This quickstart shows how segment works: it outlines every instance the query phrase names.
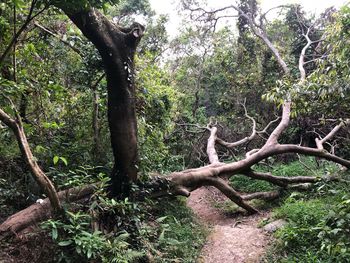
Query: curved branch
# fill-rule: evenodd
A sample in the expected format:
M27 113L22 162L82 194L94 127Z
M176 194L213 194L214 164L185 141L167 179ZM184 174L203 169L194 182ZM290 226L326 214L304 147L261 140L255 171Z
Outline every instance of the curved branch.
M307 43L303 48L300 55L299 59L299 63L298 65L300 73L300 82L302 83L305 81L306 77L306 72L304 67L305 61L305 57L306 51L311 45L313 43L309 37L309 33L310 33L311 28L310 26L307 30L306 34L304 34L304 36L307 41Z
M31 173L38 184L43 191L48 197L52 205L53 209L56 213L60 212L62 209L56 190L54 186L50 180L42 170L37 163L32 153L24 131L21 120L17 113L17 120L14 120L1 109L0 110L0 120L8 126L12 130L15 135L21 152L24 158L30 169Z
M244 138L238 141L231 143L226 142L219 138L216 138L216 142L225 147L231 149L238 146L243 144L252 140L256 137L257 133L256 126L256 122L254 118L248 115L248 113L245 104L246 101L245 100L242 104L243 107L245 112L245 116L252 121L252 131L251 135Z
M305 155L320 157L327 160L340 164L350 169L350 161L337 156L329 153L327 151L313 148L309 147L305 147L297 145L289 144L284 144L280 145L276 145L276 147L273 152L273 155L277 154L286 153L297 153Z
M291 103L290 101L286 101L283 105L282 117L280 122L279 124L271 134L263 147L270 146L274 144L277 144L279 138L283 131L286 130L289 124L290 119Z
M319 150L323 150L323 144L325 143L334 137L337 132L343 127L349 124L350 124L350 119L345 119L347 120L343 121L339 124L335 126L329 134L328 134L322 139L317 138L315 139L317 147Z

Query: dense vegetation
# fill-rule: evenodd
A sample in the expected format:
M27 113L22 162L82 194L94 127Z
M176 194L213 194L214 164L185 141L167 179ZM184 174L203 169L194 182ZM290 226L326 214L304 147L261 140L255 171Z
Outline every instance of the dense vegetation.
M260 209L273 209L273 218L285 218L289 224L276 232L276 242L266 256L266 262L348 262L350 213L349 174L343 167L349 168L349 149L350 7L346 5L337 10L330 8L317 17L307 14L300 5L283 6L280 13L267 20L255 0L242 0L233 8L209 11L195 1L183 0L180 7L184 17L182 28L176 37L169 39L167 31L167 16L156 16L147 0L99 1L82 0L78 1L4 0L0 7L0 224L13 214L48 197L56 210L52 218L40 223L40 227L23 239L0 238L0 260L12 262L91 262L194 262L204 242L206 232L193 217L182 198L172 196L171 188L177 181L162 181L163 175L209 164L222 165L245 159L245 154L265 146L265 141L269 142L276 125L274 120L289 105L291 121L279 138L280 143L288 143L309 149L316 146L319 151L303 158L299 152L289 151L268 155L229 179L229 186L246 194L262 191L281 198L276 201L251 201ZM75 201L54 205L55 192L94 185L94 193ZM86 20L97 8L107 28L120 25L120 35L90 30L93 24ZM288 179L300 177L301 182L313 183L305 193L288 187ZM268 180L252 180L252 166L257 173L271 174L284 180L275 184ZM119 41L127 42L128 61L107 59L120 52ZM213 155L209 154L208 138L215 137L218 144ZM186 193L208 183L179 187ZM236 204L251 212L256 209L240 201ZM118 66L126 72L126 79L117 77ZM224 26L218 26L223 18L234 18ZM240 209L231 203L218 205L230 209ZM246 137L243 142L232 148L227 142L236 142ZM115 86L125 87L126 92L116 92ZM136 20L143 20L145 29ZM112 54L104 51L111 46ZM335 126L337 134L331 134Z

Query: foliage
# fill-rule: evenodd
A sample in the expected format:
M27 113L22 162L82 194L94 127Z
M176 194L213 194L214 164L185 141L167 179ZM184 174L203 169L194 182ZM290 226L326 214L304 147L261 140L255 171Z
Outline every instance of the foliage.
M80 186L83 186L89 184L98 183L96 182L107 184L109 179L107 175L108 169L100 166L93 167L88 165L80 166L74 169L69 169L67 172L66 167L61 168L57 167L51 167L47 174L53 181L59 190Z
M350 223L350 201L349 196L345 195L342 197L342 201L335 205L325 218L325 224L319 229L321 230L318 234L318 238L322 241L321 250L326 252L330 258L339 262L345 262L349 259L350 253L349 247L350 243L349 235Z
M175 200L170 200L155 202L148 201L144 203L131 202L127 199L120 201L107 198L103 191L99 191L95 196L95 200L89 207L89 213L79 212L74 213L67 211L63 219L55 220L51 219L42 224L43 228L50 231L52 239L62 248L56 254L58 262L68 262L85 261L93 259L103 262L138 262L147 256L153 258L157 262L173 262L180 259L184 262L193 262L204 241L204 230L192 219L192 215L182 202ZM96 224L105 229L104 233L90 228ZM187 246L190 242L194 246Z
M93 7L102 8L108 17L127 23L143 14L148 25L136 58L137 106L140 158L139 169L146 181L151 172L165 173L207 163L205 152L206 133L195 127L206 126L212 117L220 122L220 137L232 141L245 137L251 130L251 123L240 117L244 114L241 104L246 99L247 112L256 119L260 128L269 122L287 94L293 96L293 116L309 118L303 128L298 129L294 126L288 129L281 141L292 141L313 146L315 135L306 132L312 130L322 135L349 112L349 46L350 10L348 5L332 16L321 17L323 22L309 36L314 40L324 35L323 43L314 43L306 55L316 61L306 64L307 82L300 84L297 66L298 56L305 43L302 32L317 19L305 13L300 6L292 6L280 17L266 25L267 33L291 68L290 76L282 78L280 69L273 55L247 27L247 21L241 17L238 21L238 31L228 26L212 33L211 27L202 27L187 20L181 34L168 45L167 16L154 17L147 0L66 0L49 2L59 8L51 8L36 18L35 22L53 32L56 37L35 26L28 26L16 43L15 53L11 50L0 69L0 107L13 116L15 112L9 101L11 99L24 120L24 128L34 154L39 163L60 190L98 182L107 185L112 160L106 116L107 93L105 78L96 84L103 72L101 58L96 50L68 20L60 8L69 14ZM129 262L147 256L157 262L194 262L205 235L181 200L169 200L136 202L128 199L118 201L108 198L100 189L89 207L77 205L81 212L67 211L64 218L47 221L44 225L61 248L57 256L63 261L78 261ZM321 180L311 194L292 193L275 212L275 217L288 218L289 225L278 232L279 248L287 252L289 262L346 261L349 254L349 197L346 191L347 183L342 182L343 188ZM13 134L0 123L0 199L1 217L21 208L42 196L17 157L19 153ZM258 171L266 171L278 176L295 176L312 175L321 177L336 173L338 168L322 162L318 165L310 158L290 162L287 157L266 160L266 165L255 167ZM0 5L0 51L4 51L12 40L14 25L18 29L26 20L31 2L22 0L5 0ZM265 181L252 180L243 176L233 176L230 183L236 189L243 192L266 191L278 189ZM259 9L255 0L241 0L240 7L256 14ZM93 103L97 104L99 112L97 119L99 128L95 135L92 124ZM318 130L320 117L336 119L324 130ZM221 160L232 161L232 153L218 147ZM340 149L344 155L350 153L348 140ZM100 139L100 152L95 151L94 135ZM35 12L49 1L36 1ZM247 151L259 144L243 145ZM349 134L345 132L340 136L349 140ZM97 221L102 224L100 230L95 229ZM277 108L264 101L273 101ZM13 17L14 5L18 15ZM314 54L327 54L319 58ZM10 55L17 60L14 65Z
M67 251L63 250L59 256L58 262L75 262L80 259L98 259L102 262L132 262L143 255L130 249L126 239L130 236L125 232L117 233L111 236L103 235L103 233L97 230L91 233L90 227L91 223L91 216L87 214L66 212L66 221L58 220L48 220L41 226L45 229L50 229L52 238L53 240L57 241L59 246L66 248L70 254L66 255Z
M326 172L322 169L319 169L318 165L312 157L305 157L300 160L296 161L292 161L288 163L280 162L271 158L267 159L265 165L257 165L256 170L263 172L269 172L276 176L292 177L299 176L321 176ZM278 188L265 181L259 180L255 180L243 175L238 175L230 178L230 182L231 186L240 191L248 192L270 191ZM330 169L334 166L328 163L325 169Z
M138 85L138 118L141 159L141 169L145 174L151 171L166 172L181 167L182 163L182 158L171 154L169 150L169 146L165 145L164 141L167 135L173 131L174 127L172 120L178 109L178 101L181 95L171 84L167 72L160 69L156 64L149 63L155 56L151 53L147 53L137 61L138 69L137 79Z
M152 212L155 216L155 220L144 229L151 242L146 246L151 246L151 251L155 252L154 257L155 262L174 262L178 261L191 263L195 261L199 254L200 250L204 243L206 234L206 230L198 222L194 220L192 211L186 207L183 199L177 199L173 200L159 200L152 204Z
M346 179L341 183L320 181L312 193L292 193L284 202L281 207L274 210L274 217L288 219L288 225L277 232L276 235L277 240L273 251L271 251L269 260L275 262L347 262L349 256L347 247L350 241L348 232L349 222L349 201L346 193L349 185L349 174L344 174L342 178ZM286 256L282 256L281 251L285 252Z
M51 4L63 9L64 10L69 14L76 12L83 11L81 10L86 10L92 7L101 8L107 9L108 6L117 4L121 1L119 0L77 0L79 1L73 0L53 0L55 1L51 1Z

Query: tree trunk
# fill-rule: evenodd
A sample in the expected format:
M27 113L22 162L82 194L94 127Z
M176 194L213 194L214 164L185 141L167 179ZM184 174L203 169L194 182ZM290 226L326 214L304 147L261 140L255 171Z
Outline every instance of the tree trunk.
M143 34L144 28L141 24L135 23L129 28L121 28L111 22L96 9L91 8L90 10L71 14L67 11L67 14L73 22L82 32L97 48L103 60L106 74L108 94L108 119L110 130L112 147L115 160L113 171L111 177L110 195L115 196L123 196L128 195L130 182L136 181L137 177L138 150L137 147L137 123L135 111L135 103L134 68L134 56L137 45Z

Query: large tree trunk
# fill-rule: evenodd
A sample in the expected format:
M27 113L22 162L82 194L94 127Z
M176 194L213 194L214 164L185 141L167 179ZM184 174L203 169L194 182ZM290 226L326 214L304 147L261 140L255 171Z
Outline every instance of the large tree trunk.
M144 27L139 24L135 23L129 28L121 28L111 22L97 10L93 9L72 14L66 12L70 18L82 32L97 48L101 56L104 63L106 75L108 92L108 118L111 137L111 141L115 162L111 177L112 181L110 192L113 196L123 196L128 194L129 190L129 182L137 180L137 165L138 161L137 138L137 123L135 111L135 90L133 74L134 74L134 56L136 48L143 33Z

